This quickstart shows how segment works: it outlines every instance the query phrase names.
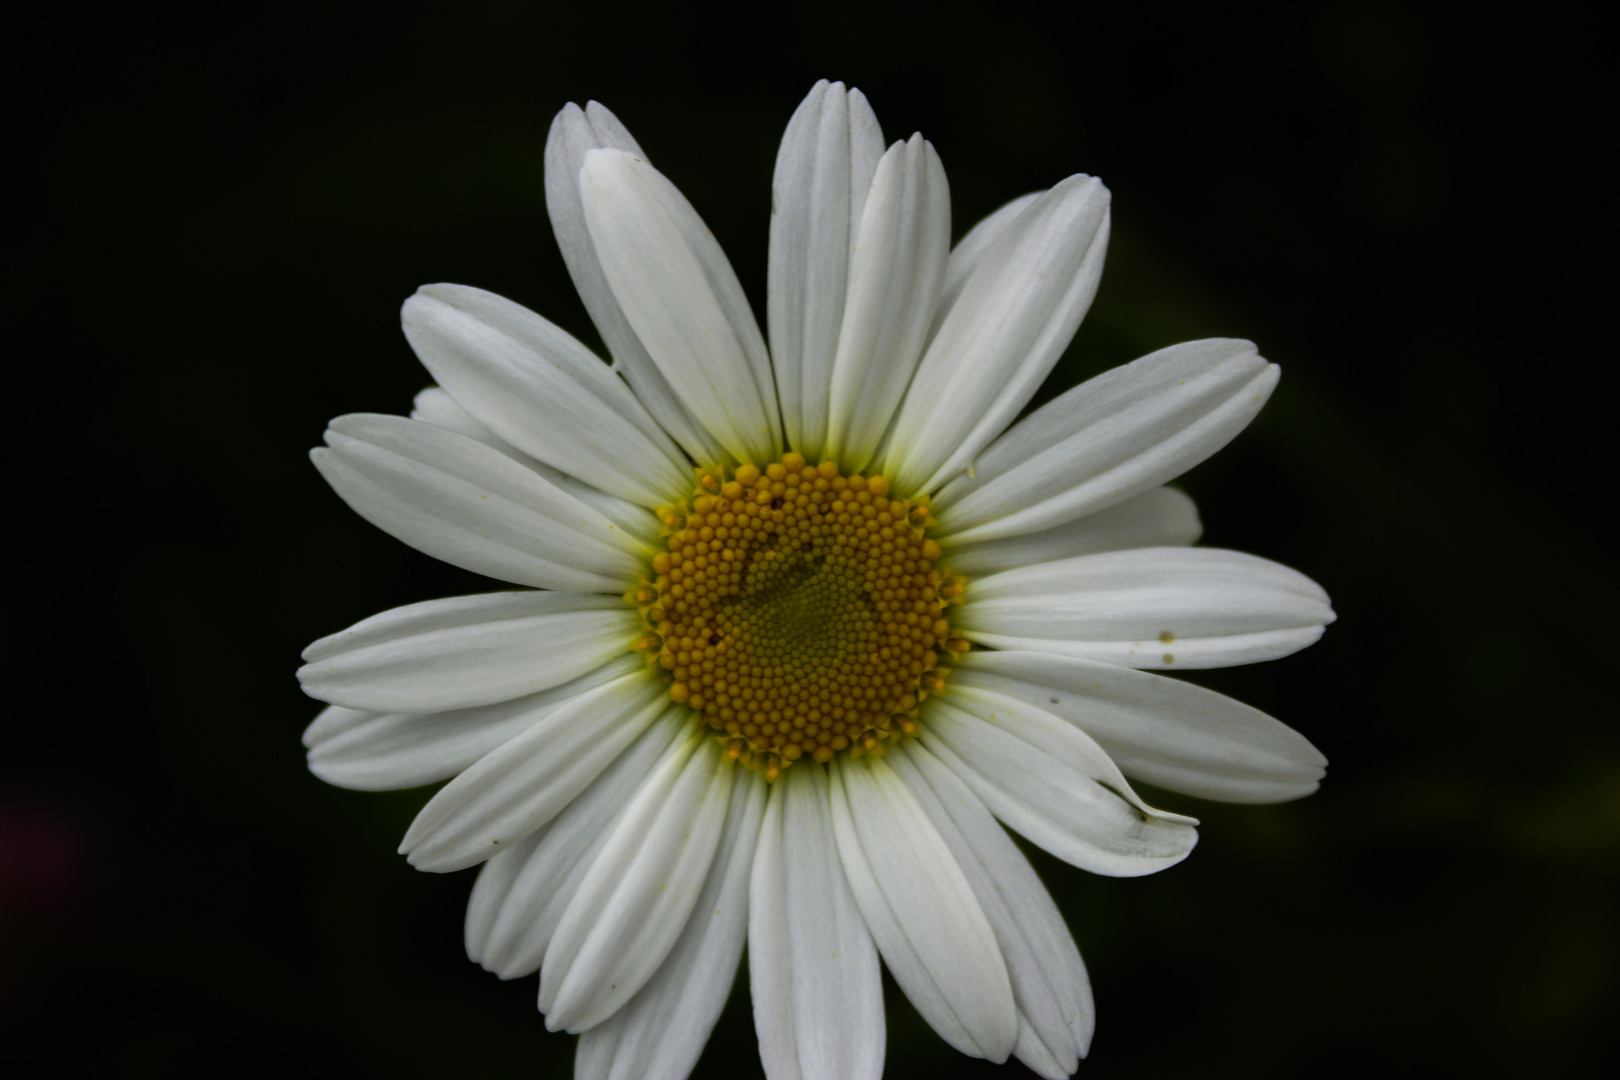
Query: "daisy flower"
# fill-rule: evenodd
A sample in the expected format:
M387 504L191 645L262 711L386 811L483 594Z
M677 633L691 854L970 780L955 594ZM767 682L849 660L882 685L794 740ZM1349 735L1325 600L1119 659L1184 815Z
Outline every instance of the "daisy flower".
M1126 777L1212 800L1261 803L1297 798L1317 788L1325 760L1302 736L1254 708L1154 671L1276 659L1314 642L1334 617L1323 589L1293 570L1247 554L1192 546L1201 530L1192 501L1166 483L1230 441L1268 400L1279 373L1245 340L1203 340L1171 346L1086 382L1017 421L1075 332L1096 291L1109 232L1109 191L1085 174L1007 203L952 246L948 186L938 154L919 134L885 148L877 119L859 91L821 81L791 117L774 166L766 339L723 252L694 209L604 106L568 106L554 119L546 149L546 202L561 250L612 364L536 313L476 287L427 285L403 306L404 333L435 381L407 417L360 413L334 419L313 461L361 516L422 552L520 588L414 604L381 613L310 645L298 675L306 692L330 704L305 733L311 770L333 784L371 791L441 782L400 846L416 868L443 873L482 864L464 923L468 956L504 979L536 974L547 1027L579 1033L577 1077L682 1078L693 1068L730 991L746 944L759 1051L771 1080L847 1080L881 1076L886 1045L879 959L924 1018L961 1052L1058 1078L1074 1072L1093 1035L1092 991L1071 932L1007 829L1079 868L1116 877L1154 873L1188 856L1197 821L1147 805Z

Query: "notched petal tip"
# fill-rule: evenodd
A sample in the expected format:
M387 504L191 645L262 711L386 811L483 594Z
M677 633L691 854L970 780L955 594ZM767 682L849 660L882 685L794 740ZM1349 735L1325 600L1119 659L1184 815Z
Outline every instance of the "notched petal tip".
M420 285L415 292L402 303L402 310L407 312L419 309L424 300L434 300L449 303L461 287L453 283L439 282Z

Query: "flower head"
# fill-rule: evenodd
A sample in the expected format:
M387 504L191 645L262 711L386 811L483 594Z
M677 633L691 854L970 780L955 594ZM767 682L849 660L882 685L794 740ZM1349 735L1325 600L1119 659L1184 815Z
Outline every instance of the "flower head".
M1121 877L1151 873L1187 857L1197 822L1147 805L1125 777L1216 800L1267 803L1314 791L1325 761L1299 734L1236 701L1144 669L1217 666L1277 658L1312 643L1334 617L1322 589L1296 572L1248 554L1192 547L1201 529L1190 499L1163 485L1234 438L1270 396L1278 374L1247 341L1205 340L1169 347L1082 384L1014 424L1072 337L1097 288L1109 229L1108 190L1082 175L1006 204L951 248L948 188L938 154L918 135L884 149L877 119L859 91L819 82L788 123L773 181L767 342L717 241L606 108L567 106L554 122L546 151L546 202L568 268L613 358L611 367L543 317L481 289L428 285L404 305L404 332L435 380L408 418L361 413L335 419L313 460L338 493L366 518L426 554L526 589L410 604L310 645L300 681L330 705L305 733L315 774L344 786L378 790L448 780L413 821L401 849L419 869L446 871L482 864L465 923L468 955L505 979L537 972L548 1027L580 1032L579 1077L685 1077L722 1009L746 941L760 1051L772 1079L877 1077L885 1054L879 957L923 1016L960 1051L1059 1077L1075 1071L1093 1032L1090 985L1068 927L1003 825L1079 868Z

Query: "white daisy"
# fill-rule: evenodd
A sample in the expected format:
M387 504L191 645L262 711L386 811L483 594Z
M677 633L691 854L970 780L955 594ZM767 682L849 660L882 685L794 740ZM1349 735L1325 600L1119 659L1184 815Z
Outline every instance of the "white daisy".
M1098 285L1109 227L1109 192L1083 174L1007 204L951 248L946 174L920 135L883 149L878 122L860 92L820 82L792 117L775 164L766 343L726 257L695 211L602 105L568 106L554 121L546 150L546 200L564 259L614 360L611 367L540 315L474 287L425 286L403 308L405 334L438 385L418 396L411 418L359 413L334 419L314 462L355 511L410 545L453 564L527 589L411 604L313 643L298 674L308 694L331 703L306 732L311 770L334 784L373 791L449 780L416 817L400 848L420 870L453 871L483 863L465 920L468 955L504 979L537 973L548 1028L579 1032L578 1077L684 1077L693 1067L726 999L746 942L761 1057L772 1080L879 1077L886 1045L879 958L939 1035L965 1053L1059 1077L1075 1071L1094 1027L1088 978L1065 922L1003 825L1079 868L1119 877L1150 873L1184 859L1196 841L1195 820L1147 806L1125 777L1216 800L1271 803L1314 791L1325 761L1301 735L1238 701L1143 669L1231 665L1280 657L1315 641L1334 617L1323 590L1293 570L1243 553L1190 547L1201 531L1191 500L1164 484L1231 440L1263 406L1279 374L1247 341L1205 340L1168 347L1081 385L1013 424L1076 331Z

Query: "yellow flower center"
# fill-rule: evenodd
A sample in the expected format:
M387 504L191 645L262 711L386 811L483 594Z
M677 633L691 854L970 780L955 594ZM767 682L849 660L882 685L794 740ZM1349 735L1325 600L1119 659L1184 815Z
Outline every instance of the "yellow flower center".
M811 465L792 452L763 469L749 463L730 471L703 471L692 499L662 510L667 548L652 560L653 576L629 597L641 609L645 629L636 646L669 673L671 699L688 704L728 745L729 753L773 779L788 765L806 755L823 764L839 752L875 752L916 729L917 707L926 696L943 688L944 664L969 646L950 635L946 608L961 596L961 582L937 566L940 546L928 537L927 499L892 499L888 480L880 476L843 476L834 461Z

